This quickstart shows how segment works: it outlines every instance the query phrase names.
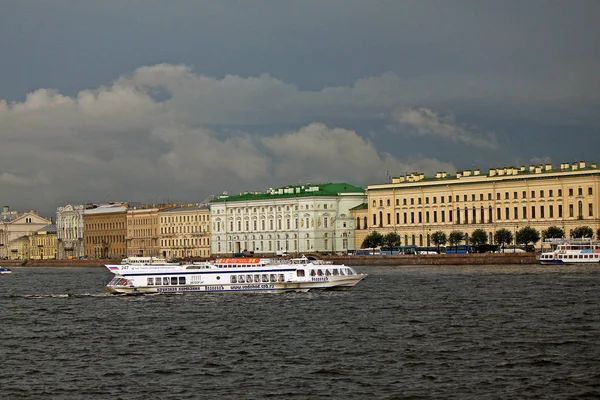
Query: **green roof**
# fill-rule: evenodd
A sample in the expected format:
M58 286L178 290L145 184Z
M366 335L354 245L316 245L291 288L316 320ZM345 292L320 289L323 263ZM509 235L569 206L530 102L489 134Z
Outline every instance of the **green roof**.
M350 209L351 211L355 210L359 210L368 209L368 205L367 203L363 203L361 204L356 206Z
M275 189L270 189L265 192L246 192L236 196L228 196L224 195L211 201L211 203L261 200L272 199L287 198L325 196L337 196L346 193L357 193L364 194L365 190L363 188L345 183L326 183L322 184L308 184L293 186L287 186Z

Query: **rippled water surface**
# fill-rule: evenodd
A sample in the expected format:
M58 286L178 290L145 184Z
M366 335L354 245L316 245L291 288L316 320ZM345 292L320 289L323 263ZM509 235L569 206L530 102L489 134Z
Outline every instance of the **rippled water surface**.
M600 397L600 266L553 267L525 266L410 267L356 267L370 276L351 291L292 294L190 294L123 297L103 294L103 287L112 275L102 268L13 268L13 274L0 276L0 337L0 399L180 399L213 398L234 399L279 398L384 399L416 398L497 399L528 398L556 399Z

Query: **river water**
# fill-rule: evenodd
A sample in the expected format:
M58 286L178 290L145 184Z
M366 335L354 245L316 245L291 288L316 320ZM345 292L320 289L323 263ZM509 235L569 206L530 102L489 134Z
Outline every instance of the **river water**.
M501 266L433 266L355 267L370 275L351 291L283 294L197 294L134 296L115 296L103 294L103 287L113 275L101 268L13 268L13 274L0 276L0 399L266 399L500 399L526 398L555 399L600 398L600 266L570 266L505 265Z

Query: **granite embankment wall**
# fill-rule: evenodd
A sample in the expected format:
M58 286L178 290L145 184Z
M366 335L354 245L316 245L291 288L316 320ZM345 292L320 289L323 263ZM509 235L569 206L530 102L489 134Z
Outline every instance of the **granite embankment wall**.
M0 260L0 266L7 267L20 267L18 266L27 267L105 267L105 263L120 263L121 260L24 260Z
M484 254L454 254L420 255L376 256L353 256L325 257L326 260L336 263L354 266L374 266L383 265L387 266L402 265L486 265L509 264L533 264L537 263L535 253L502 254L490 253ZM0 266L9 267L15 267L19 266L28 267L102 267L109 262L118 264L121 260L28 260L24 261L12 260L0 260Z
M517 254L488 253L484 254L446 254L424 255L373 256L345 257L330 257L325 259L332 261L337 264L344 264L352 266L368 266L385 265L389 266L400 265L487 265L510 264L537 264L536 253L515 253Z

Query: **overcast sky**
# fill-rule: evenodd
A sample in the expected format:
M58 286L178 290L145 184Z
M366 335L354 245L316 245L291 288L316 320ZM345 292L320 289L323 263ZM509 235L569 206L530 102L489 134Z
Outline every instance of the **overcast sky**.
M485 173L495 167L579 161L600 162L600 1L471 0L312 0L234 1L168 0L0 0L0 202L18 211L38 210L42 215L53 216L58 206L88 202L129 201L152 203L183 201L198 202L220 192L260 191L289 184L343 181L364 187L385 182L388 176L479 168Z

